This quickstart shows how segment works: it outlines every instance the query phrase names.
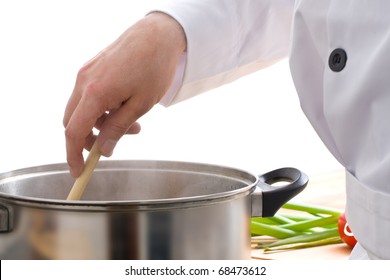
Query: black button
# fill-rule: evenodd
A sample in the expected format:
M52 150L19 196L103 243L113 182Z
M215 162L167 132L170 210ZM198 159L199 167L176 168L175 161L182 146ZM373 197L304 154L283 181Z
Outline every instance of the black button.
M329 66L331 70L335 72L339 72L343 70L346 64L347 60L347 56L346 52L342 49L340 48L336 48L338 49L333 50L329 57Z

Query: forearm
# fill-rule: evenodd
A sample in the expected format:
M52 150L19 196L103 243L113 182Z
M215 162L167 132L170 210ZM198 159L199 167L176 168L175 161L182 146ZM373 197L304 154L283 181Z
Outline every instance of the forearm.
M168 105L184 100L205 91L235 80L240 77L268 66L287 56L289 47L290 28L294 2L293 0L272 0L266 1L250 0L238 1L216 0L201 1L195 0L176 0L155 9L173 16L182 26L187 38L187 50L183 68L182 79L177 91L170 91L170 96L164 97L163 104Z

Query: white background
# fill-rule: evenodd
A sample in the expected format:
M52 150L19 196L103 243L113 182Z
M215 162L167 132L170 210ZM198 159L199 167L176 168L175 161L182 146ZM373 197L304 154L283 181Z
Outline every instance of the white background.
M0 2L0 159L0 172L38 165L65 162L64 129L62 125L63 112L72 90L78 69L89 59L114 40L129 26L144 15L153 6L152 1L91 0L87 1L12 0ZM289 72L287 59L271 67L177 105L167 108L158 105L140 120L142 127L141 135L127 136L121 140L111 159L156 159L204 162L231 166L257 173L284 166L296 166L309 175L339 170L340 166L332 157L319 139L301 111Z

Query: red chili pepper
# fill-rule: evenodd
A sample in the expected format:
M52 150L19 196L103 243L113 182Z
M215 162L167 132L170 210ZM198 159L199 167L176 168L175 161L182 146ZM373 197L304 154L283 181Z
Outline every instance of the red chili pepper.
M338 230L340 237L343 241L345 243L351 247L352 248L356 245L357 241L354 236L348 225L345 215L345 213L343 213L338 220Z

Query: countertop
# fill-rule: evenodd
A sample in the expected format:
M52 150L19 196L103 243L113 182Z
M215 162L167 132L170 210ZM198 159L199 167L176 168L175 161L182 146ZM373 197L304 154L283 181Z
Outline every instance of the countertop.
M305 203L344 210L345 206L345 175L344 170L338 170L330 173L323 174L309 178L309 182L305 190L298 195L290 201ZM252 258L257 259L273 259L286 260L290 259L299 260L339 260L348 259L351 250L346 244L335 244L295 250L286 251L274 253L264 253L263 250L257 249L252 249Z

